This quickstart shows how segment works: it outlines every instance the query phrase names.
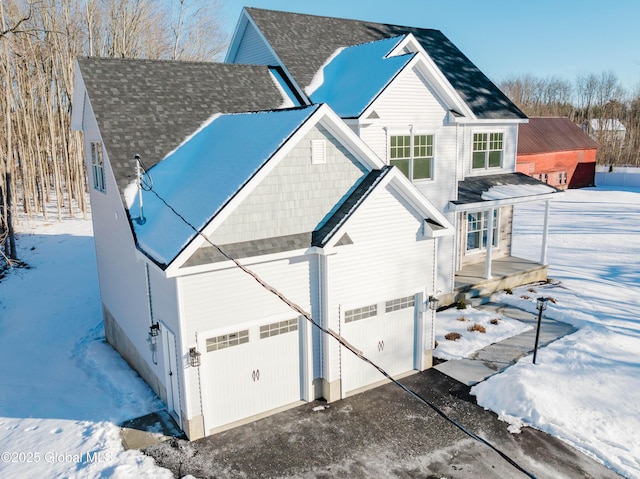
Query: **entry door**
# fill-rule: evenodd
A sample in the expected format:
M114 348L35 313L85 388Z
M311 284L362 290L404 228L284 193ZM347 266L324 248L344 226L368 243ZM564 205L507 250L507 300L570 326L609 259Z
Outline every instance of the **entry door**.
M166 327L162 327L163 335L163 344L165 367L165 382L167 389L167 408L181 426L180 401L180 396L178 376L178 367L176 349L177 347L174 334Z
M415 306L386 313L385 303L377 304L377 314L343 324L342 335L347 341L361 351L368 358L392 376L399 375L414 370L415 326ZM386 378L374 367L358 358L350 351L343 347L341 354L342 362L341 374L342 378L343 395L373 384Z

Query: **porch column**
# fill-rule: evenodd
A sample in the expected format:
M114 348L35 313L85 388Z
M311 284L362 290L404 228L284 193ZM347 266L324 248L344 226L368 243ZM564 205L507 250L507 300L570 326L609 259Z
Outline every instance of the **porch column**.
M550 204L550 200L546 200L545 205L545 212L543 229L543 233L541 251L541 258L540 263L544 265L548 265L547 258L547 246L548 230L549 222Z
M488 214L487 227L487 235L486 256L485 279L491 279L492 277L491 267L492 255L493 238L494 220L494 213L495 209L491 208L484 214Z

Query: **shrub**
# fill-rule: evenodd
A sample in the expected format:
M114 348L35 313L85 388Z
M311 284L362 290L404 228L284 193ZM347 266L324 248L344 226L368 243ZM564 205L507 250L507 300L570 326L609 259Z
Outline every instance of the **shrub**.
M552 303L555 304L557 303L557 300L556 299L552 297L548 297L547 300Z
M466 309L467 307L466 301L463 297L462 299L458 300L456 304L456 308L459 309Z
M531 299L531 297L527 295L522 295L521 294L520 299L529 300Z
M463 336L459 333L455 332L449 332L451 333L447 333L444 337L446 337L444 338L450 341L455 341L461 338Z
M527 289L527 291L533 293L537 293L536 289L532 287L531 287Z
M436 339L434 342L434 349L438 347L438 342Z
M468 320L463 316L461 316L457 318L457 321L464 322Z
M512 289L510 288L505 288L504 290L505 294L512 295L513 293Z
M490 323L493 325L498 325L500 321L500 319L498 318L495 318L491 319Z
M486 333L486 328L483 326L477 323L475 323L467 328L467 329L469 332L473 332Z

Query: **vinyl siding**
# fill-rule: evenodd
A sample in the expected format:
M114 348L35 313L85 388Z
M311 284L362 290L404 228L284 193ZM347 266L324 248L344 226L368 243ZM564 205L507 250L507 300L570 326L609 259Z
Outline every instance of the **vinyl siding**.
M456 193L455 162L457 157L456 140L456 126L444 126L448 112L445 105L441 103L432 89L414 68L401 73L401 74L374 103L373 110L381 117L375 123L360 129L360 136L374 151L378 156L388 163L388 144L390 135L409 134L411 124L415 134L434 134L434 180L423 180L415 182L416 186L441 212Z
M347 194L367 170L351 154L322 127L318 126L308 133L293 149L230 215L212 235L212 240L218 244L225 244L313 231L326 218L330 216L339 200ZM326 140L326 164L311 164L311 140Z
M424 291L432 292L434 240L421 240L422 220L389 185L388 187L374 192L349 221L346 231L353 240L353 245L338 247L336 255L328 257L328 311L325 312L329 327L338 332L340 310L355 308ZM325 367L325 373L330 381L339 378L339 362L338 347L333 341L329 341Z
M232 63L243 64L248 64L269 65L273 66L278 65L278 62L269 49L252 24L248 23L234 59L233 58Z

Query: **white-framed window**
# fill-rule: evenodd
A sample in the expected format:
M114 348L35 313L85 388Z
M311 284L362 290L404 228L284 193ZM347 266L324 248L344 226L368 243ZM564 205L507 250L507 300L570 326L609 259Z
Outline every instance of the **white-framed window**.
M478 211L480 212L467 213L467 238L466 251L477 251L486 250L487 244L489 211ZM498 247L498 230L499 232L498 221L499 216L497 209L493 210L494 215L493 220L493 247Z
M391 300L385 302L385 312L388 313L408 308L413 308L415 304L415 295L399 298Z
M260 338L265 339L274 336L298 330L298 318L293 318L291 319L277 322L265 325L260 326Z
M345 311L345 323L348 323L356 321L375 316L377 315L377 304L370 305Z
M433 179L434 157L434 135L424 134L411 134L409 135L391 135L389 138L389 156L390 164L397 167L411 180Z
M474 133L473 138L472 169L481 169L498 168L502 166L503 150L504 150L503 133L499 132L495 133Z
M247 343L249 342L249 330L242 330L206 339L206 348L207 352L215 351Z
M92 141L90 144L90 149L93 179L93 188L102 192L106 191L102 144L98 141Z

